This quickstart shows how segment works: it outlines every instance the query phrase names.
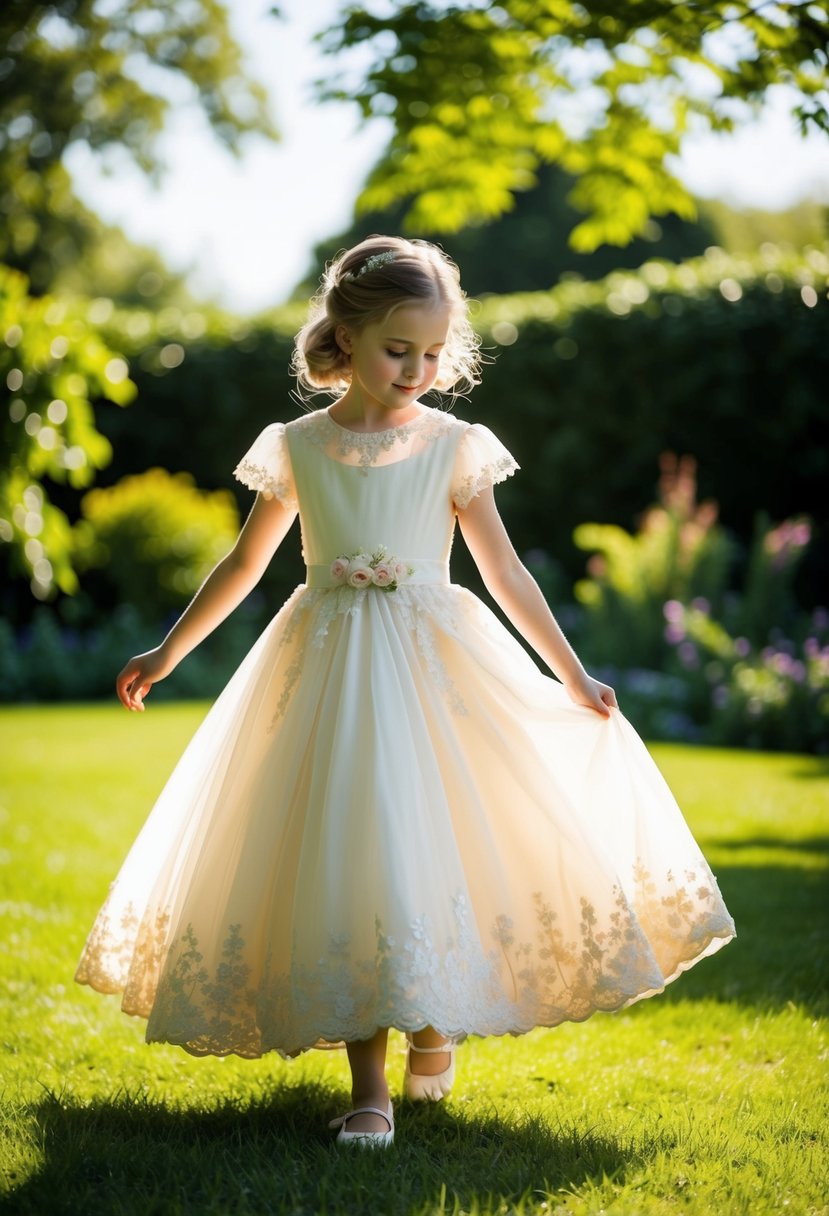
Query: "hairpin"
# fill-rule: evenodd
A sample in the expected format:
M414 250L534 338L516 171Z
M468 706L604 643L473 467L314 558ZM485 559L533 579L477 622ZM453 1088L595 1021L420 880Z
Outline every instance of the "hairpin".
M369 257L356 272L350 271L343 276L344 280L349 281L354 281L366 274L394 261L398 255L396 250L389 250L387 251L375 254Z

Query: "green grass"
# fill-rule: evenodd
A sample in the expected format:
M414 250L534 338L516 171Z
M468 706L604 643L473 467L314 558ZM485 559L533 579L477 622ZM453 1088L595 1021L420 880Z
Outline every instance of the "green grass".
M154 797L204 712L204 705L157 705L141 718L108 706L17 709L0 713L0 913L3 943L2 1120L0 1211L39 1214L344 1213L560 1213L827 1213L827 1139L825 959L829 788L827 763L814 757L650 746L713 867L737 924L738 939L682 977L664 993L621 1012L516 1038L471 1040L459 1049L457 1090L446 1104L424 1109L397 1101L397 1142L388 1153L342 1154L333 1144L326 1120L348 1107L348 1072L343 1052L312 1052L294 1061L195 1060L176 1048L143 1044L144 1023L123 1016L117 1001L73 984L72 975L86 932ZM396 1099L402 1074L401 1039L394 1035L390 1073Z

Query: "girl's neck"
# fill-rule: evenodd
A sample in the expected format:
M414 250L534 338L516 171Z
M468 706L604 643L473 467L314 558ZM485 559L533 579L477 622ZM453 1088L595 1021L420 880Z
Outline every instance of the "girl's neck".
M326 411L330 419L340 426L356 432L369 433L398 428L414 421L425 413L427 408L417 401L400 408L387 407L380 404L370 404L351 399L347 393Z

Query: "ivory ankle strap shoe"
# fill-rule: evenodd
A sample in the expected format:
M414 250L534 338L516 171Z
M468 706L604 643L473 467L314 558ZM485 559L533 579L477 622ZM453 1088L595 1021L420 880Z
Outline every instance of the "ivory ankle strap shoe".
M455 1050L457 1045L455 1041L449 1040L443 1045L435 1047L417 1047L407 1035L408 1045L404 1078L404 1089L408 1098L415 1101L440 1101L450 1093L454 1081L455 1071ZM450 1057L449 1065L441 1073L430 1075L421 1075L411 1072L410 1061L412 1051L419 1054L431 1054L448 1053Z
M392 1145L394 1137L394 1123L392 1105L390 1100L386 1110L371 1106L365 1106L354 1109L330 1121L328 1127L340 1129L336 1138L336 1144L353 1144L362 1147L383 1147ZM387 1131L374 1132L368 1131L347 1131L347 1121L360 1114L375 1114L386 1120L389 1126Z

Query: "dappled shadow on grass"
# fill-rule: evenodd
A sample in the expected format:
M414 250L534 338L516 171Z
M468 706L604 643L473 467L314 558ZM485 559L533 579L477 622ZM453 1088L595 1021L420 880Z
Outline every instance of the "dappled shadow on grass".
M808 780L821 780L826 781L829 777L829 758L825 757L809 756L806 763L796 761L786 775L794 778Z
M623 1175L630 1165L642 1165L642 1151L609 1136L559 1125L552 1110L548 1120L477 1106L396 1103L396 1143L388 1150L364 1151L338 1147L326 1123L345 1108L336 1095L320 1086L277 1086L266 1099L229 1101L220 1109L204 1112L172 1109L140 1095L121 1095L84 1105L51 1093L27 1110L33 1136L43 1144L44 1162L0 1208L24 1214L174 1213L309 1213L418 1214L443 1210L452 1213L454 1195L466 1211L477 1202L496 1210L501 1199L509 1206L531 1192L575 1188L589 1179Z
M810 852L829 856L829 835L801 836L767 835L759 834L755 836L747 836L729 839L718 838L716 844L717 850L732 850L736 852L755 849L787 850L796 853Z

